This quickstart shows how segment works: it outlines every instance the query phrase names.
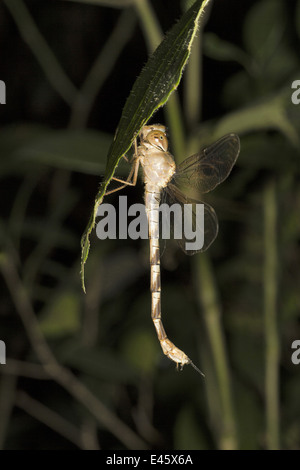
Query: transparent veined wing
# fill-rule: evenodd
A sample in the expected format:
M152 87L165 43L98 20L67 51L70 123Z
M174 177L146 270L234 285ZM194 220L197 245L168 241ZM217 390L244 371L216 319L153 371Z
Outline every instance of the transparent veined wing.
M231 171L238 157L240 149L240 144L239 137L235 134L227 134L211 145L183 161L177 168L173 181L181 187L191 187L196 189L201 193L206 193L212 190L219 184L227 178Z
M174 217L170 217L170 230L171 236L175 239L182 250L188 255L192 255L196 253L206 251L215 239L218 233L218 222L216 214L214 210L209 204L193 199L187 197L174 185L171 182L163 191L162 204L165 204L170 207L175 204L179 205L180 210L174 212ZM203 243L200 248L191 248L191 237L186 235L185 226L189 226L196 235L198 240L203 240ZM199 216L199 211L197 211L197 205L203 205L203 218ZM185 206L189 203L191 211L185 211ZM178 227L182 229L180 234L178 236ZM162 217L166 214L162 211ZM162 225L164 224L164 220L162 220Z

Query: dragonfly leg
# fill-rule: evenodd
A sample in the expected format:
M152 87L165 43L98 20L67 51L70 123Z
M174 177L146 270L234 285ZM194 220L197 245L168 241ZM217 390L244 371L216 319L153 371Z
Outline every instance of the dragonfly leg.
M118 191L128 186L135 186L137 181L138 172L139 164L139 159L136 158L133 163L129 174L127 180L125 180L115 177L112 178L113 180L118 182L123 183L122 185L117 188L114 189L106 192L105 195L108 195Z

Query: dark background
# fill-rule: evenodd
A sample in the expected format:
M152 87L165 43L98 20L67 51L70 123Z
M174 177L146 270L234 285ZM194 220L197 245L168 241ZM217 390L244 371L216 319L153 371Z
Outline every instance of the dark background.
M215 207L220 223L219 236L207 254L188 258L170 242L162 257L162 315L168 335L206 374L205 380L188 366L181 373L161 352L150 316L148 246L144 241L118 240L99 241L94 234L86 269L87 295L83 294L80 283L80 243L105 166L107 152L131 87L148 57L147 36L134 4L130 15L136 19L129 27L128 39L118 36L119 53L95 97L85 123L80 112L74 120L74 103L52 86L57 76L43 42L47 44L73 86L80 89L99 53L103 50L125 9L68 1L5 1L0 4L0 79L6 81L6 104L0 107L1 272L0 337L7 346L7 364L0 366L0 449L120 449L145 447L151 449L300 449L299 367L291 362L291 343L300 337L299 310L300 214L299 169L299 106L291 104L291 81L299 79L300 1L269 0L249 1L215 0L203 32L198 34L202 60L195 79L201 91L202 103L198 119L190 119L185 107L188 83L185 72L178 90L181 105L187 149L200 148L203 141L211 141L230 131L240 134L242 152L230 177L207 200ZM176 0L148 1L164 33L182 15L182 3ZM140 182L136 188L124 190L129 203L142 202L143 188ZM56 359L52 369L47 368L47 344ZM168 123L161 109L152 122ZM38 27L39 40L30 42L33 27ZM43 343L41 355L37 352L39 341ZM109 201L118 203L118 193ZM41 60L33 52L39 48ZM104 60L101 73L107 68Z

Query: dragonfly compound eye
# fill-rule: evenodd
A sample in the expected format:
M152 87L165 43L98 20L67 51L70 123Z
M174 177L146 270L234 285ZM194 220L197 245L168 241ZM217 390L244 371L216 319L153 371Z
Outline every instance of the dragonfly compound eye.
M152 131L148 134L147 139L150 144L163 150L163 151L167 151L168 149L168 141L165 134L161 131L153 130L155 131Z

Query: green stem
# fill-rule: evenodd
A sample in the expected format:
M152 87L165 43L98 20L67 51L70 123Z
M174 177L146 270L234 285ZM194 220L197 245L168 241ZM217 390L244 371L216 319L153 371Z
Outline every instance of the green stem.
M186 157L186 150L185 135L179 98L176 90L169 98L165 108L165 112L168 125L171 135L172 149L172 153L174 156L177 163L182 162Z
M20 187L17 192L14 200L10 214L8 225L13 238L16 249L19 250L22 233L24 227L24 223L26 215L27 206L35 188L41 176L42 171L34 172L30 171L25 175Z
M153 53L162 40L163 38L163 33L160 27L159 23L150 3L146 0L134 0L134 6L136 10L137 15L141 23L141 27L142 27L149 52Z
M19 391L16 397L16 405L31 416L51 429L55 432L71 442L80 449L85 449L80 429L77 428L58 413L36 400L32 398L25 392Z
M77 91L76 88L63 70L52 51L41 34L33 20L29 11L22 0L3 0L6 6L17 24L19 31L24 40L32 51L52 86L64 100L67 103L71 106L76 96Z
M212 351L219 393L220 405L222 413L222 420L219 424L218 433L219 449L238 449L236 425L233 407L233 399L231 389L229 368L228 363L224 335L222 330L221 315L221 311L218 299L218 295L213 276L211 262L206 254L202 254L197 257L195 262L198 298L199 306L203 312L204 320L207 330ZM208 388L211 385L207 383Z
M103 403L68 369L59 363L50 348L41 330L39 322L33 309L32 303L24 284L19 276L15 263L11 254L3 252L0 257L0 271L5 281L16 309L22 321L33 350L39 360L45 371L73 397L80 403L84 405L97 420L97 421L116 437L129 449L146 449L147 446L144 441Z
M81 88L77 95L72 107L70 123L70 127L79 128L85 127L91 109L95 99L101 87L110 74L121 52L130 38L133 31L136 19L132 13L131 9L125 9L121 14L115 27L99 55L96 59Z
M265 222L264 235L265 252L264 271L264 309L266 349L265 353L266 367L265 390L266 402L266 423L267 445L269 449L275 450L280 448L279 425L279 357L280 353L279 340L279 335L277 321L277 268L278 264L277 253L277 238L276 234L277 228L276 185L275 180L271 180L265 187L264 196L264 218Z
M0 423L0 450L4 450L5 446L5 443L9 429L9 424L10 424L13 411L16 392L17 386L17 377L13 376L6 376L2 375L0 382L0 414L1 418ZM3 365L4 369L7 367Z
M194 39L192 52L188 63L186 69L184 83L185 90L184 97L184 111L189 131L194 129L201 119L202 99L202 56L201 51L202 41L201 30L195 39Z

